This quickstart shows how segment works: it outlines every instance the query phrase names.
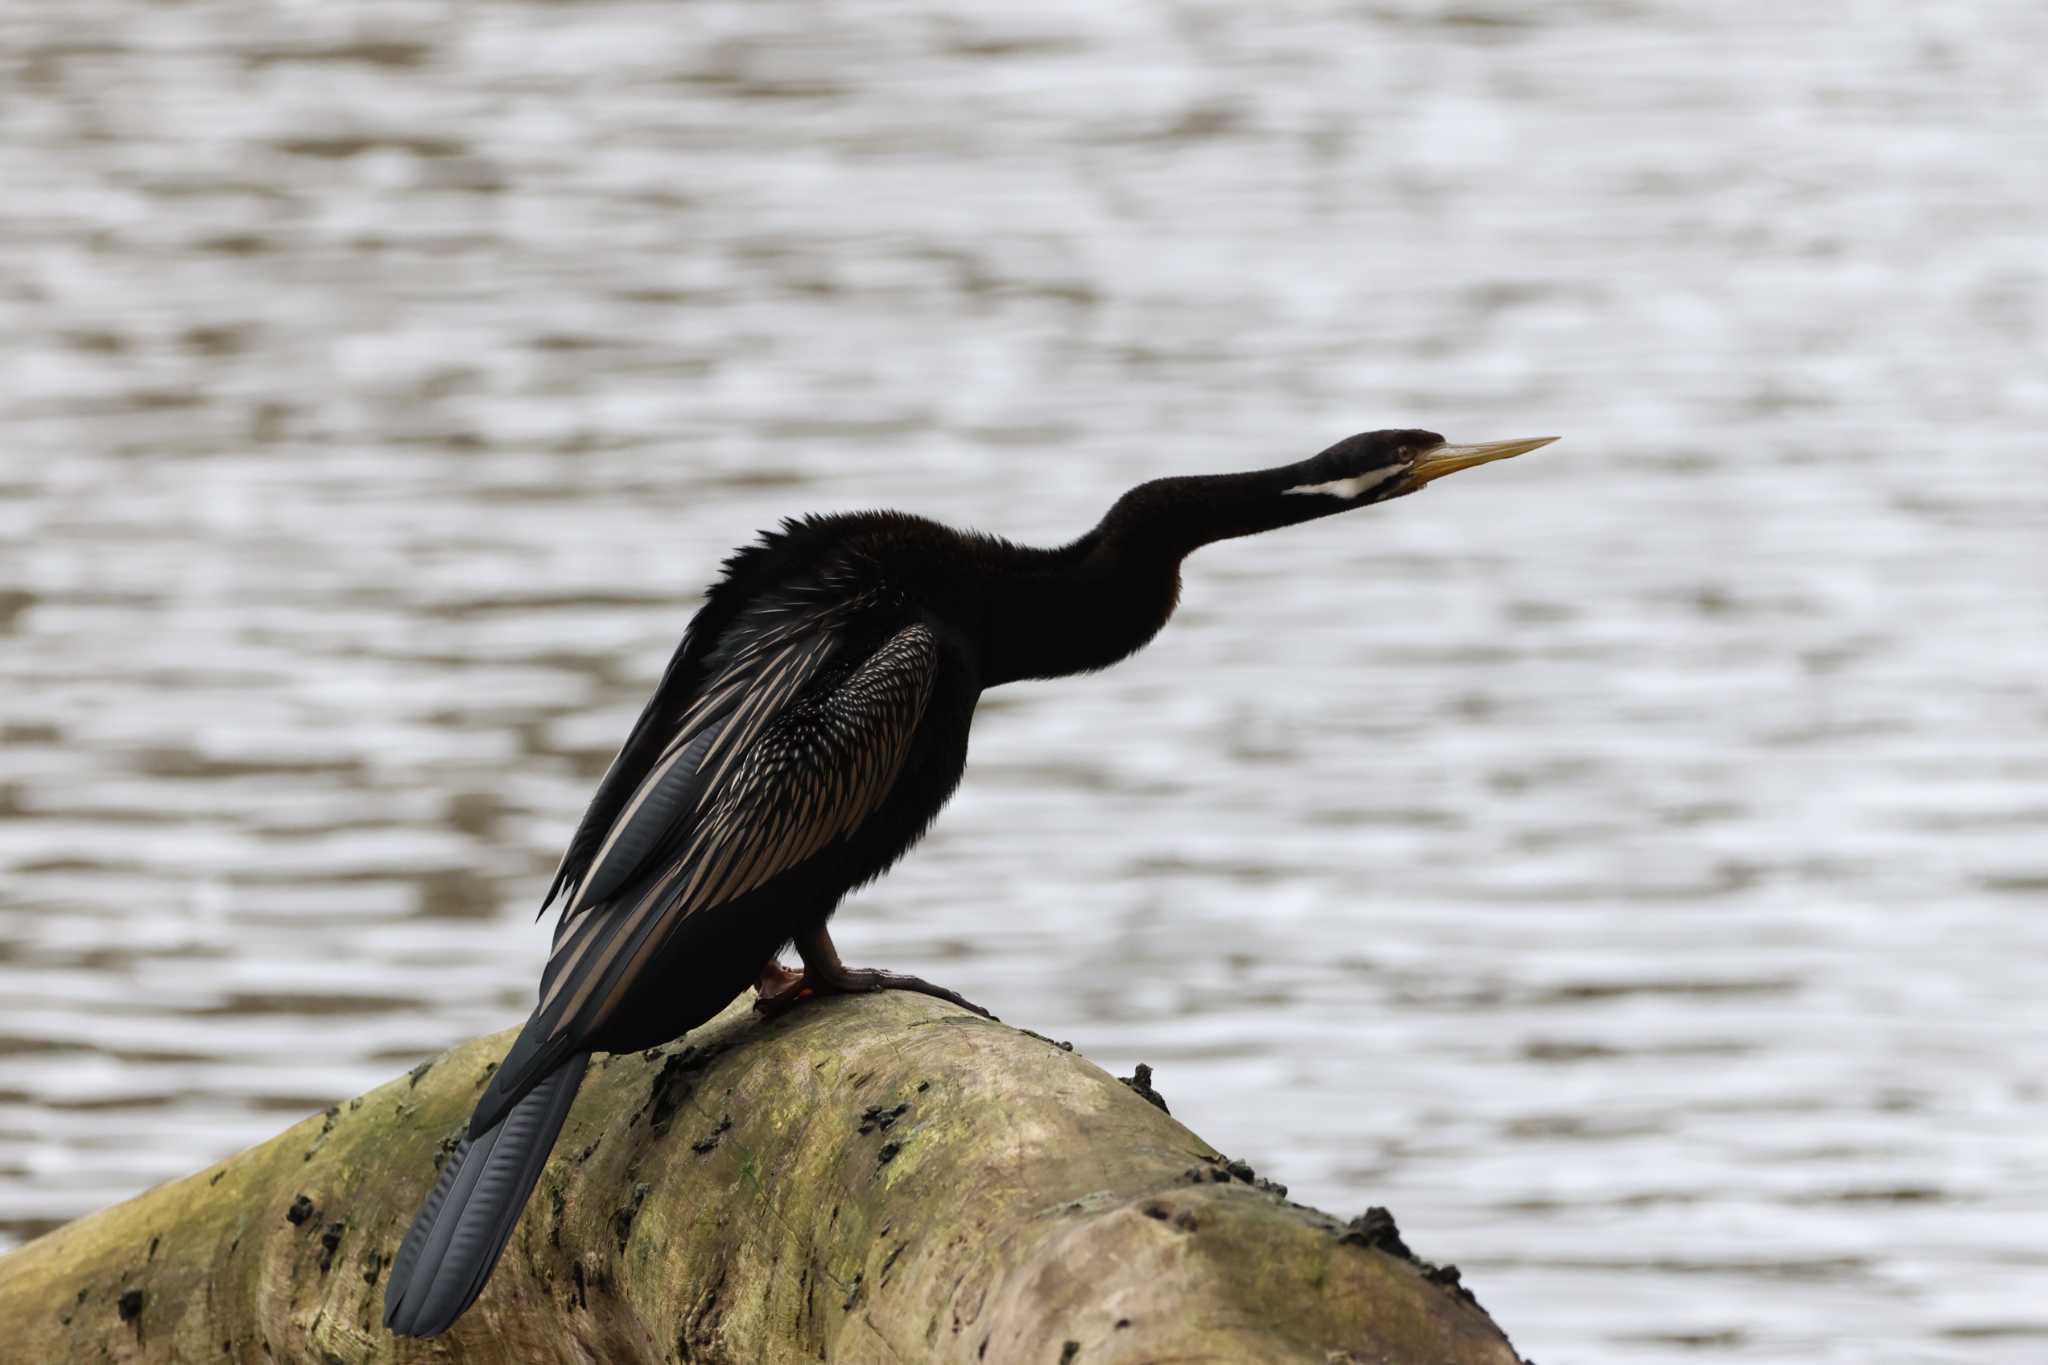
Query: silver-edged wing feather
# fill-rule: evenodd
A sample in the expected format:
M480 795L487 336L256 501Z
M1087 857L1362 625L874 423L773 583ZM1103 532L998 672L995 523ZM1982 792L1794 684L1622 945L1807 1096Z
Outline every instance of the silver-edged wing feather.
M840 616L829 606L821 611L793 595L755 608L720 633L738 637L734 643L699 660L700 622L693 622L617 754L605 771L556 871L541 910L565 896L570 908L602 898L588 892L603 863L612 869L611 888L646 850L629 839L619 848L621 827L644 834L657 825L667 802L681 794L661 782L685 777L694 770L688 761L677 763L679 752L695 740L711 743L746 700L763 703L762 686L784 671L800 686L840 644ZM657 823L629 820L627 816L651 812ZM857 600L836 604L842 612L864 605ZM701 664L705 677L701 684L692 684Z
M937 641L924 624L905 626L848 669L836 631L792 627L762 634L716 669L606 830L587 868L571 885L552 955L543 974L539 1008L497 1074L479 1117L509 1104L560 1055L583 1049L632 992L641 971L683 919L735 900L831 849L880 806L898 775L931 694L940 661Z
M683 713L671 737L610 822L588 864L576 878L562 913L569 920L613 896L646 866L663 842L731 769L734 760L834 653L838 641L828 629L790 639L772 640L750 646L725 663Z

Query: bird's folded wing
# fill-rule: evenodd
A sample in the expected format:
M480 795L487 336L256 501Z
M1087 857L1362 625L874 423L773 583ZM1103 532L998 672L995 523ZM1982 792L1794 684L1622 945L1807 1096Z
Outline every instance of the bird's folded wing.
M564 910L535 1015L492 1081L490 1111L512 1103L560 1055L581 1050L633 990L640 971L682 919L736 899L833 848L880 805L895 781L931 692L938 665L938 646L929 628L915 623L897 632L828 686L822 680L840 671L830 633L799 634L738 656L703 689L609 828Z
M740 639L716 655L701 685L692 688L690 660L698 654L695 622L686 634L628 736L601 779L557 869L541 909L566 896L565 916L601 899L621 885L648 850L641 842L676 796L675 784L693 777L706 748L723 738L723 748L743 744L753 725L768 717L783 682L793 690L812 680L844 643L830 612L795 613L769 606L729 631ZM621 833L639 831L621 848Z

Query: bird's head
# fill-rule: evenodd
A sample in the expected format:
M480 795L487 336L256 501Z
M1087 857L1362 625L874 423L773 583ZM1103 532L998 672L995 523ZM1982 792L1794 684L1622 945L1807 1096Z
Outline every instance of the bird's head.
M1353 505L1378 502L1412 493L1445 474L1532 451L1556 441L1556 436L1452 446L1436 433L1420 430L1384 430L1349 436L1307 461L1300 481L1284 489L1284 495L1336 500Z
M1093 533L1075 544L1082 547L1108 546L1120 553L1119 563L1156 554L1173 563L1203 545L1302 523L1410 494L1449 473L1535 450L1558 438L1550 437L1452 446L1436 433L1419 430L1384 430L1349 436L1310 458L1287 465L1237 474L1168 477L1141 484L1120 498Z

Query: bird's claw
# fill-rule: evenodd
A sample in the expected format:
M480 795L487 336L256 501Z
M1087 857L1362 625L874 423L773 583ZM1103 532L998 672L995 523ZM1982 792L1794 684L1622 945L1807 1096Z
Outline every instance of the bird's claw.
M806 999L839 994L862 994L883 990L901 990L936 997L992 1021L998 1018L989 1011L949 989L912 975L872 969L845 969L827 978L810 971L797 973L775 964L764 971L753 1010L770 1018L781 1015Z

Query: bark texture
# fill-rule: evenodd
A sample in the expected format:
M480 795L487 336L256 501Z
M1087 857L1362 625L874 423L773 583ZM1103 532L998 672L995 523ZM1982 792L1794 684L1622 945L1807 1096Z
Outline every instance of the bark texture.
M73 1223L0 1258L0 1356L28 1361L126 1360L596 1362L975 1362L1080 1365L1169 1361L1518 1365L1509 1343L1448 1271L1411 1260L1383 1213L1345 1224L1256 1183L1139 1092L1060 1046L925 997L890 993L807 1003L771 1022L737 1005L682 1043L597 1061L531 1203L481 1299L445 1338L402 1343L381 1330L384 1271L510 1034L477 1039L214 1167Z

